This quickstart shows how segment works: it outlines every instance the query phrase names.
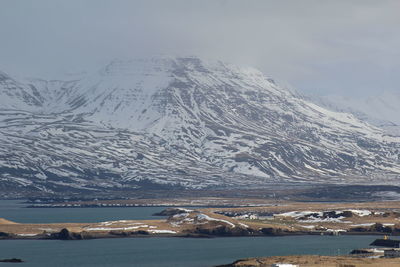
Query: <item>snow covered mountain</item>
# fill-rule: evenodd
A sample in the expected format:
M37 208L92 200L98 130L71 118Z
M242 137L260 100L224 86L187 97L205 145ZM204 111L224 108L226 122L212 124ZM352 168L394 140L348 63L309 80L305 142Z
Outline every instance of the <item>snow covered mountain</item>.
M400 172L400 138L387 135L382 129L370 125L349 114L330 111L311 102L294 92L284 89L255 69L238 67L218 62L204 62L197 58L179 58L156 57L127 61L114 61L97 72L72 81L52 81L34 80L17 82L1 72L0 82L0 189L54 192L81 190L128 190L133 188L176 187L195 188L258 187L277 182L399 184Z
M378 127L382 128L389 134L400 136L400 94L395 92L385 91L382 94L378 95L361 98L353 98L333 95L327 96L310 97L313 101L322 106L335 111L352 113L358 118Z

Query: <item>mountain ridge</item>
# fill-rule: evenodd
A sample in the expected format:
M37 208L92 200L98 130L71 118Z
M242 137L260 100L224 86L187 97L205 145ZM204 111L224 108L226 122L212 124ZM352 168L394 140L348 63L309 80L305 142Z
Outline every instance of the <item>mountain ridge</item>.
M400 94L393 92L385 91L379 95L360 97L356 98L336 96L335 95L321 96L312 96L308 98L317 104L334 111L351 113L360 119L385 130L389 134L400 136L400 110L399 106L400 100Z
M400 139L386 134L379 128L370 125L349 114L330 111L313 103L296 93L280 87L272 80L254 68L242 68L220 62L205 62L197 58L161 58L114 61L96 73L72 81L31 81L25 84L15 82L13 88L20 90L21 94L12 94L13 105L0 105L0 138L4 145L0 150L0 185L12 188L22 188L35 191L61 192L65 190L129 190L135 188L145 188L145 183L186 188L209 188L260 187L276 182L319 183L349 183L397 184L400 173ZM0 94L4 94L9 87L4 78L0 83Z

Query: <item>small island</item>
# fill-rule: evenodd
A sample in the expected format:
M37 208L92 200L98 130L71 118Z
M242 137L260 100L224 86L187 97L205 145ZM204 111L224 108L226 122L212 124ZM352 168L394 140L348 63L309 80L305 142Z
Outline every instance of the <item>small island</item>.
M67 223L25 224L11 221L4 219L0 219L0 239L51 239L74 240L101 238L143 237L163 236L174 237L207 237L230 236L272 236L295 235L361 235L365 234L392 235L400 235L400 213L398 209L399 201L384 202L336 203L314 203L281 201L277 202L272 201L258 206L206 208L190 209L175 207L168 208L157 215L165 217L155 220L126 220L108 221L93 223Z

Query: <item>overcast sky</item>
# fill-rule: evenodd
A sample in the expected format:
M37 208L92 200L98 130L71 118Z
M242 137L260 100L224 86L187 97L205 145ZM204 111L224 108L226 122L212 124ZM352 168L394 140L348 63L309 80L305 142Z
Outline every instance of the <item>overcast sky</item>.
M400 91L400 1L369 0L335 0L327 1L317 0L235 1L145 0L141 1L123 0L37 0L33 1L11 0L0 0L0 71L26 76L56 77L61 73L97 69L114 58L129 58L154 54L193 55L209 59L218 59L241 65L250 65L258 68L268 75L278 80L286 81L299 90L308 93L353 95L376 94L383 90Z

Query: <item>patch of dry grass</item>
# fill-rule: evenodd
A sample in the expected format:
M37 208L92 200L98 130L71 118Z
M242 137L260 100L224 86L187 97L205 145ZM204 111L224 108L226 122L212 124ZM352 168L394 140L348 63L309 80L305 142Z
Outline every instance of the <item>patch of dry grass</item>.
M301 267L318 267L316 266L332 267L396 267L400 266L400 258L395 259L381 258L374 259L368 258L359 258L347 256L326 256L304 255L295 256L278 256L262 258L256 258L240 260L230 265L230 266L235 267L244 267L255 266L253 267L269 266L275 263L287 263L297 265Z

